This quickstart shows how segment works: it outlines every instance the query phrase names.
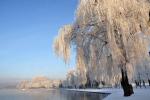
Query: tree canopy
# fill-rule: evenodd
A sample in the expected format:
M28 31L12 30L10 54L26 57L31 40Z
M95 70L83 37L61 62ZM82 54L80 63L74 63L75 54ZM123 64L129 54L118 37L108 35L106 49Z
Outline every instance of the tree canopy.
M148 0L79 0L79 3L76 12L75 20L73 24L64 25L60 30L58 35L55 39L54 44L54 48L57 55L63 58L66 63L68 63L70 58L71 52L71 48L74 47L76 52L76 67L79 74L85 81L88 76L91 81L95 80L102 81L113 84L120 80L121 76L120 68L126 69L129 76L129 79L136 78L137 74L145 67L149 69L148 62L149 61L148 54L148 40L143 37L149 37L150 33L150 24L149 26L150 16L149 14L150 10L150 5Z

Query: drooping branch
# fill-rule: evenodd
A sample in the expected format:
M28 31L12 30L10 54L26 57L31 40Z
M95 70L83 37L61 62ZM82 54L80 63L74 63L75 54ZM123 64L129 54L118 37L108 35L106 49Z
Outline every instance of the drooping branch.
M72 30L72 25L65 25L64 27L59 30L59 35L55 38L54 45L55 53L59 56L63 58L66 63L69 61L70 57L71 49L70 51L71 47L71 43L70 45L71 40Z

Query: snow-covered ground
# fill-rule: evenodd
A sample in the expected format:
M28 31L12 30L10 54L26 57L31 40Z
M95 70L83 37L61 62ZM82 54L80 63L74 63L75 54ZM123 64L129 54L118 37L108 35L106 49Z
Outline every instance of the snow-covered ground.
M92 92L107 93L112 93L105 98L103 99L106 100L150 100L150 88L148 85L147 88L142 87L142 88L137 87L139 88L134 88L134 94L132 96L126 97L123 96L123 91L120 87L120 89L116 88L112 88L98 89L67 89L70 90L88 92Z

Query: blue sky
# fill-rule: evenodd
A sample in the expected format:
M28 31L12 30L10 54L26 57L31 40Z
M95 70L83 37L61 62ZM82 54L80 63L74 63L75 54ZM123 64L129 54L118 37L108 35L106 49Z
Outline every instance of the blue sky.
M67 71L69 69L74 65L74 61L69 65L65 65L63 61L54 54L52 46L53 42L55 36L57 36L58 31L61 26L68 23L72 23L74 19L75 11L77 4L77 0L0 0L0 78L31 78L37 76L46 76L52 78L64 78Z

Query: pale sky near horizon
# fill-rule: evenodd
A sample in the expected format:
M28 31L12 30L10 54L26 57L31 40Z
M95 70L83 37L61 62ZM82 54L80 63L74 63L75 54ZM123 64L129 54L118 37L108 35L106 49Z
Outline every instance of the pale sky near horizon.
M65 63L59 58L54 54L52 46L54 37L57 36L59 28L65 24L72 23L74 19L75 11L75 10L77 6L77 1L79 0L0 0L0 78L4 79L7 78L31 78L37 76L48 76L46 77L57 79L64 78L68 69L71 69L74 64L75 60L69 65L65 65Z

